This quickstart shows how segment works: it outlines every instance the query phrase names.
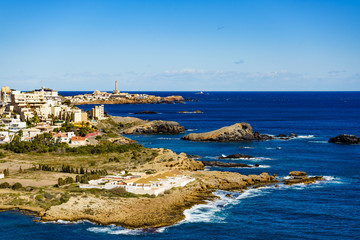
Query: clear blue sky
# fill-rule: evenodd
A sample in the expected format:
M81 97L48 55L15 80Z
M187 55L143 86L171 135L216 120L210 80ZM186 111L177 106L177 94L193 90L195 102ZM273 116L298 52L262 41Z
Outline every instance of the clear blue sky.
M331 1L286 0L282 1L240 0L202 0L115 0L82 1L78 0L38 1L0 0L0 86L6 85L21 90L31 90L42 85L59 90L113 90L114 80L118 80L120 91L141 90L238 90L250 91L279 90L360 90L360 1L349 1L345 0Z

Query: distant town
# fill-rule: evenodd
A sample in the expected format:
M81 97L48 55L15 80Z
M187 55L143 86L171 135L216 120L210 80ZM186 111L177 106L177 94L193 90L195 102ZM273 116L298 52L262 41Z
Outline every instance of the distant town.
M55 141L69 144L69 146L82 146L90 143L89 138L91 137L95 138L98 133L96 129L92 128L90 123L107 118L106 117L103 104L126 104L149 103L177 103L185 101L181 96L160 97L146 94L137 94L121 93L117 87L117 81L115 81L115 88L112 93L102 92L97 90L90 94L63 97L58 94L58 91L44 87L27 92L23 92L5 87L1 87L0 116L0 143L10 143L17 135L20 141L31 141L38 135L44 133L51 133ZM97 104L92 110L85 112L74 105ZM76 131L68 131L69 129Z
M94 120L94 121L104 119L104 105L96 106L89 112L85 112L73 105L68 101L59 95L57 91L44 87L28 92L23 92L6 87L2 87L1 92L0 113L1 117L0 122L0 143L10 143L16 135L20 141L32 141L38 135L44 133L51 133L56 141L67 143L71 146L78 146L85 145L89 142L87 138L98 133L90 127L89 121ZM65 123L72 124L78 131L66 131L68 127L64 126Z

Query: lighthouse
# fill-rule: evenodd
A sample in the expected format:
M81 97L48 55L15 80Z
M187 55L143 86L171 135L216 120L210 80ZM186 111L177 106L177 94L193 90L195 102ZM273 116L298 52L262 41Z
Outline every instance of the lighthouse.
M113 94L118 94L121 92L118 90L117 81L116 79L115 82L115 90L113 90Z

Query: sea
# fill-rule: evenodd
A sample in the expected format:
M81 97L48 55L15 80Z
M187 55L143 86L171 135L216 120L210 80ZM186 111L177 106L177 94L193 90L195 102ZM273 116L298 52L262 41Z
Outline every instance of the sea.
M259 168L206 168L207 172L215 170L237 172L243 174L258 174L265 172L278 175L278 179L284 179L291 170L304 171L311 176L324 176L325 180L311 185L298 184L291 186L281 185L264 187L233 193L231 197L226 197L227 191L214 192L220 198L205 204L197 205L185 211L185 219L174 226L143 230L139 229L131 230L116 226L103 226L84 221L72 223L62 221L47 223L36 222L36 216L26 215L17 211L0 212L0 239L87 239L209 239L325 239L360 239L360 145L341 145L328 143L328 139L343 133L360 136L360 92L205 92L201 94L194 92L139 92L161 96L178 95L194 100L178 104L105 105L105 111L114 116L128 116L151 120L166 120L177 121L187 129L185 134L205 132L241 122L250 123L254 130L264 134L274 135L295 133L299 137L289 140L275 140L259 142L233 143L195 142L184 141L180 139L184 134L174 135L161 135L127 136L148 147L167 148L179 153L184 152L188 154L201 156L203 160L215 160L220 156L238 153L252 155L255 159L232 159L231 161L253 165L259 164ZM79 94L85 92L59 92L65 96ZM159 114L133 114L142 111L154 111ZM178 112L199 110L203 112L199 114ZM85 110L90 110L94 105L78 106Z

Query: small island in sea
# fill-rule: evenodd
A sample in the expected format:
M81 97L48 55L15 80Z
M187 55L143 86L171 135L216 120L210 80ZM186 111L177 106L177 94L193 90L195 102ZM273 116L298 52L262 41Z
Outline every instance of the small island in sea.
M43 88L28 92L21 92L3 86L1 93L0 170L0 210L16 209L35 213L41 221L51 221L64 220L74 222L80 220L89 220L95 223L107 225L113 224L129 228L153 228L171 225L184 219L184 211L195 205L216 199L213 191L222 190L240 192L246 189L272 185L311 184L324 179L320 176L310 177L304 172L289 170L289 176L285 179L278 179L276 174L271 175L265 172L258 175L245 175L235 172L217 171L204 171L205 166L230 167L250 167L246 164L200 161L184 153L178 154L168 149L160 148L147 148L122 135L165 134L175 134L184 133L185 127L174 121L149 121L131 117L118 117L106 115L103 105L95 106L90 112L85 112L74 105L80 103L72 97L63 98L55 90ZM251 125L246 122L237 124L207 133L199 134L199 138L185 136L183 139L197 141L239 142L248 141L270 141L274 139L289 139L297 135L281 135L274 137L253 132ZM248 158L252 156L235 154L218 159ZM227 197L233 197L230 192Z

